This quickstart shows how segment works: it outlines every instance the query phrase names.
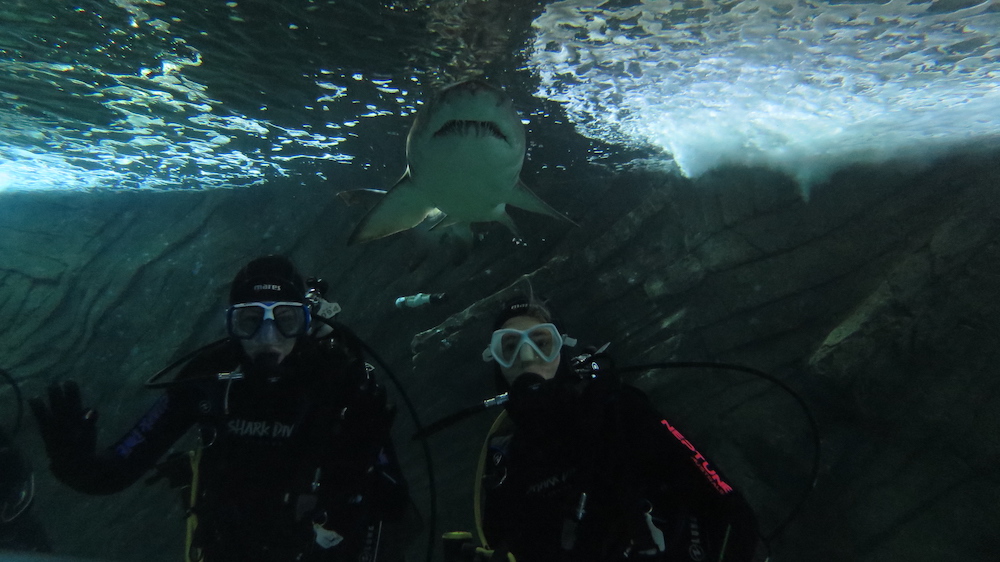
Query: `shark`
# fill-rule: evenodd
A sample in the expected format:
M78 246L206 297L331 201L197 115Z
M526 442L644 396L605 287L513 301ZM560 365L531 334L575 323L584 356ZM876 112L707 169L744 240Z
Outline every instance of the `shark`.
M346 201L377 198L377 202L363 217L349 237L348 245L378 239L415 227L429 217L439 220L433 228L480 222L501 222L516 236L521 236L505 208L509 205L575 224L532 192L520 178L526 147L525 127L509 96L502 90L479 80L466 80L444 88L417 114L406 138L406 171L389 190L355 190L339 194Z

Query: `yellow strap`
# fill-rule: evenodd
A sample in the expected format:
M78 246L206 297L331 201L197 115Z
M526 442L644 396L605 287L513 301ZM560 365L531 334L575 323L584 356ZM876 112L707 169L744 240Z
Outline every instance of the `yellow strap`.
M457 540L472 539L472 534L466 531L455 531L453 532L447 532L442 534L442 539L447 540Z
M501 412L492 425L487 435L483 445L477 467L474 491L474 510L476 530L480 541L488 550L489 546L483 530L482 521L482 481L484 474L490 439L507 421L507 411Z
M202 453L202 448L200 447L195 450L189 452L189 459L192 472L192 479L190 488L189 507L186 523L186 536L184 556L184 562L201 562L203 557L199 554L198 560L192 560L190 556L192 549L194 534L197 527L197 516L194 512L193 508L197 499L199 478L199 466Z

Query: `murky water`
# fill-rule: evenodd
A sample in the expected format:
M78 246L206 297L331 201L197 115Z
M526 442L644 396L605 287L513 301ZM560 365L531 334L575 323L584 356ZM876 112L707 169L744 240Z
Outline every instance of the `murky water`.
M806 206L777 173L731 169L715 178L705 172L725 162L776 167L808 188L844 164L895 159L926 161L955 148L995 145L1000 136L1000 2L952 0L935 2L698 1L316 0L5 0L0 3L0 201L7 231L0 241L4 289L6 362L33 392L50 380L87 375L116 387L99 398L108 438L133 421L150 394L136 391L143 375L223 329L214 300L249 252L296 251L311 271L330 279L349 316L410 368L410 337L434 322L391 306L396 297L422 291L449 291L454 313L534 270L572 296L579 328L603 330L641 355L699 351L702 336L726 350L742 344L744 335L765 338L833 321L864 303L843 273L863 266L892 273L887 263L927 238L935 269L984 245L994 220L947 210L952 191L993 181L983 169L962 175L971 158L957 158L926 186L896 185L891 173L873 176L896 214L854 201L860 220L834 204L838 193L861 194L871 169L856 169ZM441 84L478 74L509 90L528 127L524 181L585 227L576 231L524 217L528 242L513 243L509 233L496 225L462 269L441 256L446 252L417 236L402 236L374 250L342 247L358 214L331 197L336 189L389 186L404 170L403 144L414 113ZM48 484L37 509L63 550L126 560L136 552L135 537L172 516L142 547L170 560L180 539L180 509L171 490L132 490L128 496L83 499L45 474L41 443L31 434L22 441ZM886 522L881 480L856 492L856 476L869 474L863 462L838 473L789 553L841 542L824 517L851 526L857 520ZM418 405L440 416L485 392L475 368L482 342L475 340L472 366L457 362L454 371L468 374L464 396L417 378ZM792 481L761 494L765 520L783 517L805 471L794 464L750 455L745 465ZM663 175L608 173L647 166L703 180L675 182L676 208L666 205ZM883 463L882 444L836 426L852 460L861 441L873 466ZM558 263L594 250L607 254L592 271L558 277ZM939 509L957 521L989 504L991 496L974 489L960 512L942 503ZM482 430L466 428L469 440L454 439L449 454L473 460L456 445L479 445ZM715 325L678 344L687 316ZM113 540L89 532L94 522L125 521ZM757 449L758 435L774 436L741 421L746 430L733 440ZM119 197L118 191L224 190L240 190ZM462 493L444 518L466 518L470 501ZM975 197L959 192L957 207L991 211ZM921 278L920 258L895 277ZM425 371L451 376L436 354ZM880 233L868 253L850 244ZM914 450L933 457L921 434L913 439ZM453 465L448 487L469 475ZM818 286L845 300L828 306ZM905 391L924 393L905 370ZM793 449L785 442L773 446L776 460ZM969 311L991 302L974 292ZM983 436L954 424L970 443ZM862 407L883 408L874 391ZM10 410L0 412L0 426L9 427ZM800 357L803 347L790 345L782 351ZM883 417L909 411L908 401ZM773 408L760 415L776 425ZM997 278L984 264L981 279Z

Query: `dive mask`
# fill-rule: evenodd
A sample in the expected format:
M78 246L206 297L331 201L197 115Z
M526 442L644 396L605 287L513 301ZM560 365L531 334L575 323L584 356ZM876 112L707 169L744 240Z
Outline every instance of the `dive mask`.
M550 323L543 323L525 330L509 329L500 329L493 332L490 344L483 352L482 356L484 361L494 360L504 368L510 368L521 354L525 345L537 355L540 360L547 363L554 360L558 357L564 343L571 346L576 344L576 339L561 335L555 325Z
M230 335L240 339L252 339L259 331L264 322L268 320L272 321L278 332L288 338L294 338L304 334L308 329L311 321L311 317L308 305L298 302L280 301L278 302L251 302L234 304L227 310L227 327Z

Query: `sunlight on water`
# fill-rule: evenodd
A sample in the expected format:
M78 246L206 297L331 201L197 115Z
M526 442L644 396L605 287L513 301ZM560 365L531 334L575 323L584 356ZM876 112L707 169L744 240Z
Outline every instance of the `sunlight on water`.
M406 115L414 110L413 96L390 80L375 81L361 73L339 69L306 68L315 87L311 102L271 120L268 102L256 103L256 116L245 115L216 98L205 81L207 77L240 94L270 95L285 109L281 91L272 84L254 84L255 74L243 75L245 68L226 68L227 76L205 74L203 57L233 56L233 49L268 48L264 45L240 46L217 38L223 52L203 52L193 47L191 39L226 33L246 24L232 16L207 32L188 23L182 8L160 2L118 0L69 11L46 0L39 5L18 4L0 9L8 38L0 43L0 71L6 79L0 91L0 191L40 190L145 189L159 190L228 188L259 184L271 178L289 176L313 162L312 170L323 169L323 162L358 163L343 145L360 120L390 114ZM175 9L176 18L156 18L148 12ZM384 95L372 100L370 90L377 86ZM266 75L269 68L249 69Z
M535 36L529 64L541 78L539 95L562 103L579 131L588 137L633 146L655 146L670 154L682 173L693 178L724 162L771 166L792 174L806 188L845 163L882 161L897 156L928 157L964 143L1000 139L1000 3L955 0L942 2L832 2L771 0L721 1L650 0L626 3L567 0L551 3L534 23Z

